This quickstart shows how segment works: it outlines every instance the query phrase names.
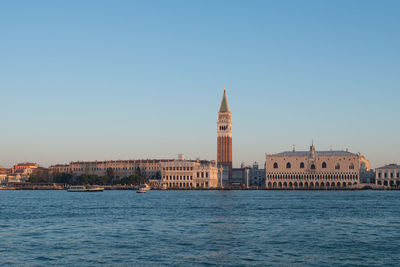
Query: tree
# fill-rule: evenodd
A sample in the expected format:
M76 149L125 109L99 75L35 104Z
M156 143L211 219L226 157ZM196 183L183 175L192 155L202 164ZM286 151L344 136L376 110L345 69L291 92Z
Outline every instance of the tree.
M146 183L147 179L143 177L136 174L133 174L133 175L126 177L122 178L120 181L121 184L124 185L132 184L135 185L139 185L145 183Z
M53 182L67 184L72 184L73 180L72 174L68 173L57 173L53 180L55 181Z

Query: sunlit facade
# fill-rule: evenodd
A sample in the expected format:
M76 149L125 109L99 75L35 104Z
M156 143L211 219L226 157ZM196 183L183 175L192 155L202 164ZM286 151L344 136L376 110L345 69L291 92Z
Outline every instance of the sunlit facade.
M360 183L360 172L362 168L369 169L369 163L367 159L361 155L345 151L316 151L312 144L309 151L292 151L269 155L266 155L266 189L341 189L354 187Z

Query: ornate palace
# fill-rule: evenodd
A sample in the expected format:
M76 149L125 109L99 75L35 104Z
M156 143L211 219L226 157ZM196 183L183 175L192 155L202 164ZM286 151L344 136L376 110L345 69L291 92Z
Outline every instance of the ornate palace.
M316 151L313 144L308 151L291 151L270 155L266 154L266 189L339 189L351 187L360 183L360 175L363 170L369 170L369 162L366 158L359 154L352 153L347 151Z

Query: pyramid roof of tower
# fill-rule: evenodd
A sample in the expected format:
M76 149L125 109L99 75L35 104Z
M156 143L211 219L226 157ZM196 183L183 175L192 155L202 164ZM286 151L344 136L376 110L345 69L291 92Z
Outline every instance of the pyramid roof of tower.
M220 107L219 112L222 113L230 112L230 109L229 104L227 98L226 91L224 88L224 93L222 98Z

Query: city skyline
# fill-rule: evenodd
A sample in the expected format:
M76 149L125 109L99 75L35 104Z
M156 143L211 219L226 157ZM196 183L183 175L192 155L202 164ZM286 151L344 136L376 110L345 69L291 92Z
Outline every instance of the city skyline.
M262 167L266 153L274 153L292 149L293 143L297 150L307 150L312 139L319 150L349 150L367 156L373 168L400 161L399 125L395 120L400 114L397 103L400 81L398 73L400 58L397 50L400 40L397 30L400 25L396 17L400 4L394 0L380 3L374 1L352 2L341 1L321 4L317 1L291 4L287 2L254 2L242 10L240 2L202 4L177 2L127 3L120 5L91 1L84 2L52 3L38 1L34 3L3 3L0 18L3 27L0 31L4 39L0 46L0 54L4 64L0 65L3 129L0 140L0 165L9 167L18 162L33 161L45 166L79 160L102 160L144 158L175 158L176 154L183 153L189 158L216 160L216 123L221 94L226 85L232 110L233 132L233 165L238 167L243 160L247 164L257 161Z

